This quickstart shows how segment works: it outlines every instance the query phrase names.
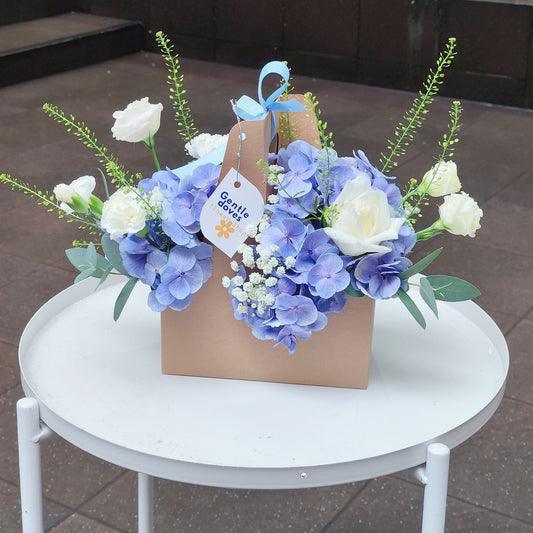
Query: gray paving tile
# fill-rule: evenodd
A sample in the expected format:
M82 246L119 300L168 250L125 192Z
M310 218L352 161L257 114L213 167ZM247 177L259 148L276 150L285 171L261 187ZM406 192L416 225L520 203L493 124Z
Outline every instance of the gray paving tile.
M5 157L12 153L22 143L28 145L40 145L47 144L55 140L61 140L60 133L52 121L41 121L42 115L42 110L29 110L17 114L10 118L10 128L3 128L0 132L0 157Z
M491 309L490 312L490 316L495 322L503 333L506 336L512 328L520 321L520 316L504 313Z
M76 448L59 437L54 437L45 441L41 445L41 454L43 489L44 496L65 507L75 508L94 496L123 472L120 468L100 460ZM0 463L2 467L0 478L13 484L19 484L16 418L16 401L25 396L20 387L15 387L0 397L0 426L2 430L0 434Z
M529 320L523 320L514 328L507 338L510 355L510 367L506 395L512 398L528 402L533 405L533 391L531 385L533 378L533 360L531 347L533 346L533 321Z
M103 524L97 522L78 513L74 513L58 525L48 530L51 533L66 533L79 532L102 533L120 533L120 531Z
M29 275L40 267L40 265L23 258L17 257L8 253L4 253L0 252L0 270L1 274L0 283L0 287L11 284L19 278Z
M18 355L16 346L4 342L0 342L0 395L4 394L7 391L17 385L20 381L19 376Z
M280 531L319 532L365 484L358 483L322 488L302 490L268 491L232 490L198 486L160 480L156 480L154 494L155 507L154 516L156 531L163 533L185 530L206 533L215 531L227 533ZM130 531L136 531L136 474L129 472L80 509L84 514Z
M442 235L429 240L426 248L421 252L412 253L413 262L427 255L428 251L443 247L443 252L424 272L428 274L443 274L460 277L472 283L480 289L482 295L476 298L476 303L489 312L493 311L501 312L518 317L522 317L529 311L533 297L533 283L531 283L531 257L520 253L510 254L506 251L478 244L475 238L450 235ZM502 284L502 280L509 279L509 272L513 272L509 283Z
M56 213L49 213L41 207L32 202L22 206L16 207L5 213L0 213L0 223L7 230L0 239L0 254L11 254L17 258L29 260L29 268L36 264L52 264L65 257L65 249L71 248L73 240L88 238L88 232L83 232L79 230L76 223L69 223L64 219L59 219Z
M46 266L26 277L0 288L0 297L3 303L0 319L0 340L13 344L17 343L26 324L40 306L57 293L71 284L74 276L70 272L60 269Z
M482 205L484 213L482 221L482 229L476 239L476 243L502 250L506 250L509 254L520 253L526 255L533 256L533 244L530 229L533 224L533 186L530 175L526 174L515 180L497 193ZM510 225L509 221L517 221Z
M0 396L0 427L3 429L0 432L0 463L1 467L0 474L0 479L15 485L19 484L18 459L17 432L16 425L16 402L25 395L20 386L16 386Z
M493 418L473 437L465 443L452 451L450 473L449 495L533 525L533 510L531 506L533 499L533 454L531 446L533 435L533 405L505 398Z
M3 533L17 533L21 531L22 523L20 505L20 496L19 487L0 480L0 509L2 509L2 514L0 520L0 527ZM71 510L48 500L44 498L43 503L43 524L45 529L52 528L71 514Z
M423 488L391 477L376 479L341 513L324 532L331 533L354 532L361 533L410 533L420 530L422 521ZM530 525L495 513L466 504L453 498L448 498L446 518L446 531L450 533L485 533L494 532L525 533L532 530Z

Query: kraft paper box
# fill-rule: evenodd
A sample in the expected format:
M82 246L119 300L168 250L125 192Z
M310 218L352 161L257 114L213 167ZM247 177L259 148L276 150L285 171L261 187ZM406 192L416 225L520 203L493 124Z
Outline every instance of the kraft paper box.
M233 276L229 257L214 246L212 276L194 296L189 307L179 313L169 309L161 313L162 359L162 372L168 374L253 380L355 388L367 388L375 303L373 299L347 297L346 308L340 313L330 313L325 329L313 333L308 340L300 340L295 354L288 353L284 346L273 347L273 341L256 340L247 324L235 319L230 297L221 283L222 276ZM221 180L231 168L240 168L240 173L255 184L265 199L269 192L264 174L257 162L261 160L267 161L271 135L271 118L269 112L263 120L241 122L240 128L236 125L231 130L220 176ZM319 139L314 112L309 110L290 113L291 124L296 137L319 146ZM237 158L240 130L244 133L240 163ZM280 147L288 143L283 137L283 127L279 137ZM290 95L308 106L302 95Z

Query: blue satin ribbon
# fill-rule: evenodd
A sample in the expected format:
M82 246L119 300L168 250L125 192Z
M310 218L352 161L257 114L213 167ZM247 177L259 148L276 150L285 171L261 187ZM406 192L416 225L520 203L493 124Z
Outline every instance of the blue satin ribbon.
M283 101L276 101L279 96L285 92L290 75L290 71L285 63L278 61L273 61L266 64L261 71L258 83L258 102L246 95L241 96L236 103L236 107L239 117L245 120L261 120L269 110L272 116L272 137L276 134L275 116L275 112L285 112L304 111L305 107L301 103L294 99ZM270 74L278 74L283 80L283 84L277 89L265 100L262 93L262 84L265 77Z
M258 83L258 95L259 103L246 95L241 96L236 103L236 107L239 117L245 120L259 120L263 118L268 111L271 111L272 119L272 139L276 132L274 112L285 112L304 111L305 107L295 99L291 99L286 101L276 102L277 98L285 92L290 74L289 70L285 63L278 61L273 61L266 64L261 71ZM223 163L227 142L205 156L173 170L180 178L191 174L194 169L199 166L208 163L218 164ZM265 77L270 74L278 74L283 80L283 84L277 89L265 100L262 94L262 84Z

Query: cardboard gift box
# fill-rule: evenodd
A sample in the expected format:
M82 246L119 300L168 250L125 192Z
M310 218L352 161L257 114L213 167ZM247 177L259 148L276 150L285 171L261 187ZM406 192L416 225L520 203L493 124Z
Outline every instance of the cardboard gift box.
M374 300L366 297L358 298L347 297L347 305L341 313L329 313L327 326L322 330L313 332L309 339L299 341L295 354L289 354L283 345L273 348L273 341L257 340L244 322L235 320L230 296L221 283L223 276L233 277L229 257L214 246L212 276L193 297L191 305L185 310L178 312L168 309L161 314L162 372L168 374L266 381L354 388L367 388L374 314ZM271 117L269 111L263 119L242 122L231 130L220 175L222 179L231 168L235 168L258 188L265 199L269 193L265 175L258 164L259 160L267 161L271 135ZM303 95L290 95L306 105L306 111L290 112L291 136L282 127L277 139L280 146L286 146L293 137L320 146L315 114ZM283 122L285 113L279 113L275 120Z

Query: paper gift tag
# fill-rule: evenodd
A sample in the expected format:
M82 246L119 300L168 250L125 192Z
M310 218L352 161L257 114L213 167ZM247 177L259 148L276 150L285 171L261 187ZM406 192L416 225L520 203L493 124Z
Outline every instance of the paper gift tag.
M262 195L256 187L242 175L238 174L232 167L203 206L200 216L200 224L202 233L213 245L217 247L230 257L234 255L241 244L245 242L248 237L246 230L250 225L256 226L259 222L264 211L264 200Z

